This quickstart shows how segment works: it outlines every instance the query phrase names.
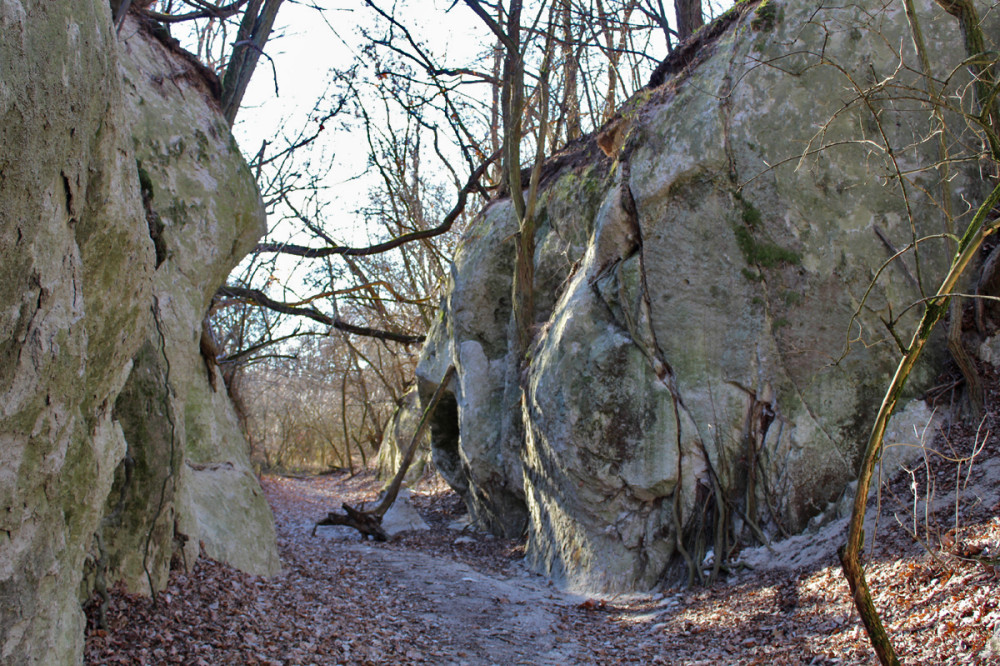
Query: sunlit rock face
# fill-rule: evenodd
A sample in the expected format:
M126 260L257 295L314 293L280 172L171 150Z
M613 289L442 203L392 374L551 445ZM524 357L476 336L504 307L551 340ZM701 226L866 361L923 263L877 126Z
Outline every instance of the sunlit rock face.
M84 563L100 521L115 469L127 446L114 412L115 401L130 372L131 360L146 338L153 279L154 249L145 224L118 64L118 46L110 24L108 3L98 0L11 2L0 3L0 303L0 657L4 664L68 664L80 661L84 625L78 594Z
M80 602L100 575L109 584L123 578L134 590L163 586L171 552L196 553L200 541L210 555L257 573L273 572L278 567L271 515L246 461L245 445L223 387L214 392L197 346L201 323L211 294L263 230L263 213L254 183L203 80L185 59L130 22L116 38L106 0L9 0L0 4L0 309L0 657L2 664L70 664L81 660L84 622Z
M907 175L910 216L886 155L865 142L890 140L904 171L938 160L927 108L890 99L894 92L880 89L871 105L854 102L859 90L898 70L901 56L914 72L920 70L901 6L870 3L818 10L814 3L774 0L764 5L743 5L717 37L706 40L691 65L654 89L645 90L623 107L610 158L586 142L569 147L551 169L540 197L536 256L536 325L526 358L511 358L510 305L516 223L509 200L491 202L463 240L452 269L452 284L417 369L425 400L450 363L458 368L451 410L435 418L434 459L480 523L506 535L528 531L528 563L568 587L612 591L648 588L701 562L709 549L798 529L839 495L851 478L900 352L882 319L908 339L915 321L914 310L897 319L924 292L933 292L951 255L947 241L930 241L878 272L887 259L919 237L943 232L941 173L929 170ZM942 80L964 59L956 22L928 2L919 11L934 73ZM953 170L949 196L963 226L984 190L975 173ZM943 345L936 342L909 385L916 391L935 373ZM951 136L969 136L961 118L949 117ZM924 85L903 72L904 85Z
M114 408L128 441L128 454L118 468L103 527L109 581L124 579L132 589L143 591L164 586L175 549L191 567L202 547L208 556L256 574L273 574L279 569L272 515L248 460L248 447L218 370L209 368L199 350L202 322L215 292L238 261L248 253L265 230L265 214L255 182L219 110L211 76L207 76L193 58L154 33L148 25L129 18L120 32L120 67L144 209L142 218L157 242L148 338L135 361L135 369Z

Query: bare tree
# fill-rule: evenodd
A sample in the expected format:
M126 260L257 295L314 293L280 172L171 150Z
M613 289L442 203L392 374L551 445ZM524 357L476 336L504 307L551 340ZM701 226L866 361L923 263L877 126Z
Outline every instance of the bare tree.
M368 16L359 22L360 41L356 63L335 72L306 120L278 128L250 158L268 211L270 232L216 296L211 314L212 327L223 348L218 358L234 401L240 402L239 387L253 382L261 368L275 369L308 358L317 338L339 360L329 367L341 392L339 414L338 459L351 466L350 450L365 460L385 423L379 396L398 401L412 376L416 347L432 324L459 231L466 227L476 206L499 193L511 196L518 220L517 275L513 292L519 345L524 349L532 336L534 239L540 170L548 152L595 129L641 86L658 61L654 40L666 35L666 48L678 33L661 13L655 21L639 0L572 0L524 5L521 0L491 4L470 0L451 11L475 11L495 43L467 57L436 53L396 12L374 0L364 0ZM282 0L174 0L131 8L151 20L186 26L199 57L222 78L222 108L232 124L259 59L264 58ZM331 199L327 185L332 155L323 141L336 129L348 129L364 139L369 157L363 173L355 174L369 184L367 195L347 205ZM347 395L350 387L361 387L356 411ZM347 219L357 220L356 230L348 230ZM313 427L310 441L322 439Z

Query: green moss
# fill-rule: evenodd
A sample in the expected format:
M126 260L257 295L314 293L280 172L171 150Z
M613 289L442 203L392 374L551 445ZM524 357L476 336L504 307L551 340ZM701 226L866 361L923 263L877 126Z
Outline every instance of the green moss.
M783 15L769 0L765 0L756 9L750 23L751 30L758 32L769 32L773 29L775 25L783 20Z
M641 107L645 105L652 96L652 89L644 88L624 102L620 110L621 115L627 119L631 119L635 117ZM632 128L628 128L630 133Z
M804 299L803 295L791 290L787 290L782 295L782 299L785 305L790 307L792 306L796 306L802 303Z
M740 197L739 199L742 207L742 219L744 223L749 229L754 230L759 228L762 220L762 216L759 210L750 203L744 200Z
M740 222L733 225L733 231L738 246L748 266L760 269L774 268L786 264L797 265L801 263L801 257L797 252L782 247L759 237L763 234L763 216L760 210L744 198L741 192L737 191L734 197L739 206ZM762 280L762 274L744 268L741 273L748 281L755 282Z
M695 31L695 35L719 22L731 20L738 17L741 8L755 1L756 0L736 0L733 6L709 23Z
M790 325L790 321L785 318L778 318L773 322L772 327L773 331Z
M737 243L746 261L750 265L762 268L774 268L786 264L797 265L801 263L801 257L797 252L779 246L773 243L761 240L755 237L753 233L745 227L737 225L733 227Z
M581 176L581 182L582 188L588 199L592 199L603 195L604 191L604 184L602 179L596 177L593 173L593 167L589 167Z

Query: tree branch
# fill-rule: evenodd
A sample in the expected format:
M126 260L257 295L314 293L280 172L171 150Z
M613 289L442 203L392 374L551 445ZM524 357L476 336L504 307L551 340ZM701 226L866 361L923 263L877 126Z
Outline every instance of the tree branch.
M215 18L222 19L230 17L238 13L242 6L246 4L248 0L237 0L231 4L221 7L216 7L206 6L200 11L196 11L183 14L167 14L154 11L147 8L139 8L138 11L145 16L153 19L161 23L176 23L203 18ZM131 0L123 4L127 6Z
M457 203L445 217L441 224L434 228L404 234L388 241L367 247L334 246L318 248L282 243L259 243L253 252L257 253L274 252L309 258L319 258L337 255L352 256L368 256L386 252L411 242L431 238L448 232L456 220L464 211L468 195L478 189L478 184L488 166L498 158L502 151L497 151L479 166L472 174L464 187L460 190Z
M995 232L1000 221L986 222L1000 201L1000 185L997 185L978 210L959 243L958 249L949 271L935 295L926 304L922 318L887 390L871 432L861 464L847 540L838 553L856 605L871 642L882 664L886 666L899 663L887 634L872 601L860 558L864 537L864 524L868 495L875 466L881 456L885 431L896 404L902 394L906 381L934 327L947 311L948 302L960 278L977 253L985 238Z
M253 74L258 60L269 37L282 0L251 0L242 18L233 52L223 77L222 110L228 122L232 126L248 84Z
M217 296L237 299L284 314L305 317L348 333L406 344L422 344L425 340L425 336L402 334L349 324L338 317L331 317L311 307L298 307L271 299L259 290L233 286L225 285L216 292Z

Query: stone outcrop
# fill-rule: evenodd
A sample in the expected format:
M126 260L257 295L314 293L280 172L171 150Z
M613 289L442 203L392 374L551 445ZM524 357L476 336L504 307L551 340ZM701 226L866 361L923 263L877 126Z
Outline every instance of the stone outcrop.
M926 107L895 103L892 87L873 89L871 106L855 102L859 90L897 72L901 58L919 71L901 5L824 8L796 0L772 0L765 4L744 3L670 64L662 85L642 91L601 134L606 158L591 138L569 147L550 162L540 198L536 256L536 328L523 373L509 346L515 219L508 199L491 202L460 243L442 313L431 330L418 370L424 400L450 363L458 368L453 408L437 415L433 443L436 466L462 494L475 521L500 533L528 533L527 560L565 586L611 591L650 587L721 546L801 529L848 485L899 353L884 321L908 338L916 317L906 307L935 288L952 251L947 243L930 241L881 269L889 257L919 237L945 230L938 203L940 174L929 170L907 174L910 217L886 156L865 141L890 141L904 170L936 162L937 141L924 141L930 121ZM958 26L932 3L923 3L920 14L936 74L943 79L964 58ZM982 197L975 174L952 172L951 194L956 212ZM935 371L944 347L936 342L909 385L916 392ZM966 132L963 121L954 117L953 134ZM902 85L923 85L902 71Z
M260 573L277 567L270 514L245 461L244 444L223 389L212 391L198 348L198 334L211 295L263 228L262 209L250 175L198 75L184 66L186 59L130 24L116 37L106 0L9 0L0 6L0 334L0 663L70 664L81 660L84 626L80 603L98 572L110 583L120 578L139 590L162 585L177 534L186 534L189 555L203 542L207 553Z
M77 2L7 2L0 6L0 59L4 64L0 88L0 343L0 601L0 662L69 664L78 661L83 639L83 619L77 594L83 568L116 467L127 448L122 430L113 416L115 400L129 374L133 358L147 336L145 322L150 310L154 249L145 225L113 34L106 1L84 0Z
M253 573L271 575L279 569L272 515L251 469L245 440L218 369L199 353L202 323L216 289L265 231L265 214L255 182L215 102L215 92L197 62L154 31L154 27L129 17L120 32L120 63L146 220L158 251L153 282L153 314L146 343L137 358L135 370L114 408L130 447L117 472L104 523L105 576L109 581L124 580L135 590L163 587L176 546L190 567L203 547L206 555Z

